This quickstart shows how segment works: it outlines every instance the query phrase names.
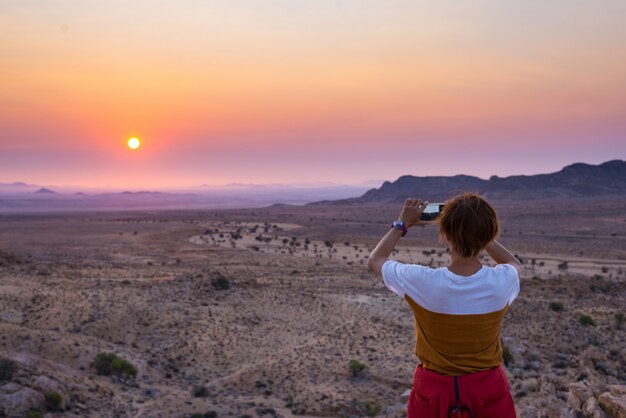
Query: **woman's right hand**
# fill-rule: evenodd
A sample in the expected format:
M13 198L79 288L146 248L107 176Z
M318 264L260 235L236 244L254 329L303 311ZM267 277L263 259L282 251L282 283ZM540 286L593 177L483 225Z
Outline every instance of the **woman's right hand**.
M408 198L405 202L404 206L401 212L399 219L404 222L407 228L415 225L422 224L419 220L422 213L426 207L429 203L428 201L423 201L420 199L412 198Z

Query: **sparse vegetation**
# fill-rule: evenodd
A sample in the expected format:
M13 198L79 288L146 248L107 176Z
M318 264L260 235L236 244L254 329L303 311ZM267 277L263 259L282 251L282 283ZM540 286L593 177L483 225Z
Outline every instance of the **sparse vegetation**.
M510 350L508 346L504 345L502 347L502 358L505 365L506 367L514 361L514 357Z
M217 418L217 413L214 411L208 411L205 413L195 413L190 416L190 418ZM240 417L242 418L246 415L244 415Z
M113 353L101 352L96 355L96 357L91 365L96 370L97 374L107 376L111 375L123 378L131 378L137 376L137 369L133 364Z
M43 412L39 409L34 408L27 411L25 415L22 417L27 418L44 418L44 416Z
M230 289L231 285L229 279L226 277L220 274L218 274L218 276L212 279L211 283L216 290L226 290Z
M580 324L584 326L595 326L596 324L592 317L588 315L583 315L580 315L578 319Z
M209 392L207 388L204 386L195 386L192 391L193 396L196 397L203 397L201 398L207 397L209 396Z
M12 359L22 346L43 350L47 358L54 339L60 336L67 340L53 355L70 358L87 355L87 360L74 359L78 374L27 365L18 356L12 382L39 390L38 401L20 409L20 418L32 405L42 409L31 416L89 415L104 416L113 411L122 417L141 411L148 416L179 413L181 417L214 418L230 415L271 418L274 414L263 412L272 406L279 409L275 414L379 417L400 412L400 394L411 386L397 378L393 363L377 361L386 356L397 357L410 352L414 331L406 316L400 321L398 303L365 269L369 248L385 221L386 211L365 207L374 219L363 229L348 230L343 238L334 224L307 223L299 211L266 209L262 215L286 223L285 233L261 226L255 234L248 231L254 220L248 210L236 212L232 221L227 211L149 215L144 226L124 230L126 239L132 239L132 229L142 229L141 247L129 248L128 257L112 257L117 251L118 214L94 225L61 216L41 238L31 224L22 234L7 234L6 240L19 238L15 245L24 261L18 273L1 266L0 270L18 276L8 284L23 287L18 305L11 305L6 320L21 320L20 333L0 340L7 354L0 353L0 375L3 358ZM619 383L623 353L620 337L626 328L626 310L621 305L621 281L626 275L618 250L611 248L604 231L598 241L558 239L558 248L552 241L559 235L552 231L544 240L531 229L519 247L533 249L525 263L536 268L521 278L524 291L506 318L500 357L511 380L511 394L538 415L567 409L570 384L596 399L613 383ZM89 365L100 351L114 352L139 368L135 380L101 376ZM405 242L396 253L399 260L443 267L448 262L444 247L433 252L427 241ZM259 352L272 365L241 376L243 380L215 389L211 382L220 370L237 370L241 364L257 361ZM57 258L47 254L45 245L28 248L27 242L49 238L52 230L63 234L68 226L76 229L76 245L64 245ZM381 307L367 317L368 327L353 309L360 302ZM335 330L329 339L299 347L325 328ZM64 280L43 283L37 272L44 268ZM65 412L57 412L48 391L59 391ZM180 409L160 401L178 390ZM204 239L190 239L205 225L216 225ZM297 315L307 316L301 328L287 329ZM102 251L91 251L92 240L104 237ZM563 260L573 261L572 270L554 270ZM288 384L316 389L311 391L284 391ZM583 326L578 318L588 314L597 326ZM230 231L242 232L233 251ZM138 402L99 402L125 398L125 392ZM176 237L163 248L165 231ZM582 247L590 260L575 258ZM607 261L593 264L605 249ZM38 376L49 376L56 381L33 381ZM292 365L299 373L296 380L289 376ZM69 279L91 278L70 286ZM224 242L215 240L220 230L225 232ZM493 265L494 261L485 254L483 264ZM260 335L264 344L248 343ZM306 284L300 293L293 290L301 282ZM600 273L603 263L610 268L607 274ZM319 367L335 370L329 377ZM387 409L387 403L398 405L398 410ZM212 360L198 354L199 346ZM298 354L308 357L299 365ZM319 316L337 320L316 321ZM327 208L310 206L311 212ZM292 229L300 236L293 242ZM254 253L250 245L261 247ZM371 299L357 298L366 293Z
M355 359L349 361L348 366L349 371L351 372L353 376L356 376L363 371L366 367L366 365L357 360L353 360Z
M564 310L564 306L562 302L558 302L555 301L551 302L550 301L549 307L552 311L559 312L565 311Z
M380 404L376 403L370 403L368 402L364 404L365 414L370 417L373 417L377 415L381 412L382 408Z
M63 398L61 394L57 392L53 391L45 393L45 403L47 407L50 411L59 411L62 409L61 406L63 402Z
M558 264L558 269L561 270L567 270L568 268L568 262L566 261L564 261Z
M20 257L13 253L2 250L0 250L0 266L6 266L14 264L22 264L22 260Z
M0 381L10 381L13 377L17 369L17 364L14 360L4 358L0 358Z

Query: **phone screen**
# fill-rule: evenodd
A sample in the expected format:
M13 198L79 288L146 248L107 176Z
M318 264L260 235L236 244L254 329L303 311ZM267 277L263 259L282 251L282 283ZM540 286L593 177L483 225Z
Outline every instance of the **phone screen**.
M436 219L438 217L442 210L444 205L443 203L430 203L424 210L421 215L420 217L420 221L432 221Z

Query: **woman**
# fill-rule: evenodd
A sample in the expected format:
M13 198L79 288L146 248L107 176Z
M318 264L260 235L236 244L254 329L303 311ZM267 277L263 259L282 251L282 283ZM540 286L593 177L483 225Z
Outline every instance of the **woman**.
M446 240L452 256L449 266L437 269L415 264L405 264L388 259L397 243L410 227L421 223L419 218L428 203L418 199L407 199L399 218L369 256L368 267L382 276L385 286L408 303L414 314L416 333L415 352L421 363L415 369L413 385L408 403L408 417L492 417L502 418L515 417L515 410L508 383L502 367L502 352L500 328L506 310L519 293L519 280L520 262L495 240L499 232L498 220L495 211L485 199L476 194L462 194L446 202L439 217L440 237ZM484 249L498 265L494 267L483 266L477 255Z

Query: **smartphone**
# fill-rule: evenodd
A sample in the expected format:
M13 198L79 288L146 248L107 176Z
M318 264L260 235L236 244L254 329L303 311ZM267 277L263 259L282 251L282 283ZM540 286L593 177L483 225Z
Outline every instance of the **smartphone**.
M434 221L440 214L444 206L444 203L429 203L422 213L419 219L421 221Z

